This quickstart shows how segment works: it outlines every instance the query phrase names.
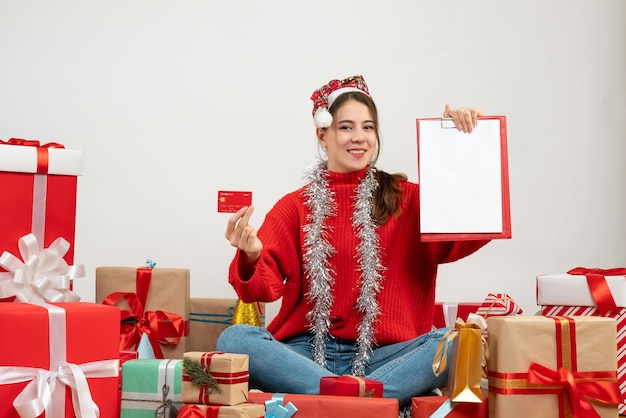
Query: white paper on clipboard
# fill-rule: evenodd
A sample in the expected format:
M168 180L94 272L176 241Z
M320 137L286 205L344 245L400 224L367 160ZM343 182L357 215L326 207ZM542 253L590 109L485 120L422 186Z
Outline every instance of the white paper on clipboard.
M509 198L508 193L508 166L506 148L506 122L503 116L479 118L477 126L470 134L442 125L442 119L417 119L420 196L420 221L422 240L472 239L491 238L510 238Z

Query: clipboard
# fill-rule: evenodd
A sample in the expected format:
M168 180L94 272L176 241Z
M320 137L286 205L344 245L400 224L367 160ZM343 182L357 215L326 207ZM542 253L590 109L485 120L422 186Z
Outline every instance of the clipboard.
M435 241L496 239L507 239L512 238L510 211L506 116L484 116L478 118L477 126L470 135L456 129L451 119L431 118L421 118L416 120L418 149L418 167L420 190L420 238L422 242Z

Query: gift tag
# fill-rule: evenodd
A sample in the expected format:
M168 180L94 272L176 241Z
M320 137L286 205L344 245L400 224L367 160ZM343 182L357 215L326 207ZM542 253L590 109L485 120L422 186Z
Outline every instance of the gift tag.
M250 206L252 203L252 191L218 191L218 203L217 207L219 212L234 213L240 209L245 206Z

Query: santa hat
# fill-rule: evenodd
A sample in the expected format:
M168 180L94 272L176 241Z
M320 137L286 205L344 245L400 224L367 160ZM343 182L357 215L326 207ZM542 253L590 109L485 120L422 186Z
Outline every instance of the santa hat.
M370 96L367 85L362 75L355 75L342 80L331 80L325 85L313 92L311 99L314 103L312 112L315 126L321 128L325 128L331 125L332 121L332 116L328 110L332 105L336 98L342 94L352 91L358 91Z

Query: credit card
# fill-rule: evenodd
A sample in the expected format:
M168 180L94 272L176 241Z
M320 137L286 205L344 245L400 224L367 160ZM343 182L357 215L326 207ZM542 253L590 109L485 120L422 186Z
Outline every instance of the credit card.
M218 203L217 208L218 212L233 213L237 212L240 209L245 206L250 206L252 203L252 191L218 191Z

